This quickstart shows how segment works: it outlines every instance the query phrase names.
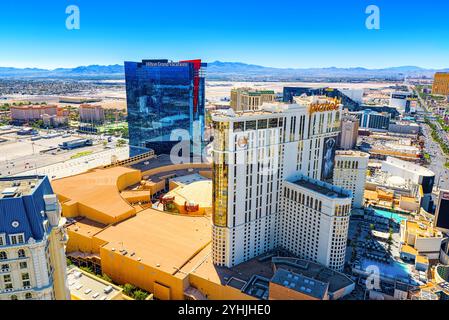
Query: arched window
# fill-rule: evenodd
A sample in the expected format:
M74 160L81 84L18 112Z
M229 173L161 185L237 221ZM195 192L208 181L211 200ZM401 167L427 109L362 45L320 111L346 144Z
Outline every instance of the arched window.
M18 257L20 258L24 258L26 257L25 252L23 249L19 249L21 250L18 250Z
M10 298L12 299L10 300L18 300L18 299L16 295L12 295Z
M32 294L30 293L26 293L25 298L28 299L32 299Z
M7 255L5 251L1 251L0 254L0 260L6 260L7 259Z

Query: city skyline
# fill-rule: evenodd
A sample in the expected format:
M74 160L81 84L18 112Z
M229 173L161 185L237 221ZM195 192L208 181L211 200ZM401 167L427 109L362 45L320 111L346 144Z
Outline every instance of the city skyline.
M248 1L244 3L211 4L201 1L194 5L177 2L169 9L160 3L138 3L133 1L125 8L117 1L98 1L94 3L81 0L58 4L40 3L38 7L28 0L19 3L4 3L0 4L0 37L8 46L8 50L0 52L0 65L6 67L33 67L50 69L95 64L107 65L133 61L146 56L155 58L169 56L174 60L200 58L204 61L241 61L246 63L281 68L346 67L383 68L408 65L434 69L448 68L449 44L443 40L449 29L447 25L449 3L435 4L434 10L422 10L422 5L416 1L407 2L407 6L382 0L372 3L380 9L380 30L371 30L366 28L368 2L350 1L343 4L326 1L319 8L312 3L284 1L275 6L268 3ZM80 9L80 30L70 30L66 29L66 7L74 4ZM33 50L33 58L28 54Z

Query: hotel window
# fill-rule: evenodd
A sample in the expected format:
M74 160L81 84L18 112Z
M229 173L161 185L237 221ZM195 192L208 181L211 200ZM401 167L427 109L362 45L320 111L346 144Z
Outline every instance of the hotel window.
M24 243L24 234L22 233L20 234L16 234L8 236L10 237L10 243L13 245L20 244Z
M7 253L5 251L1 251L0 254L0 260L6 260L7 258Z
M32 294L30 293L26 293L25 298L28 300L32 299Z
M22 276L22 281L23 287L29 287L31 286L29 274L27 273L23 273Z
M18 250L18 257L20 258L24 258L26 257L25 252L23 249L19 249L21 250Z
M234 132L239 131L243 131L244 129L244 122L235 122L234 125Z
M5 289L13 289L12 280L11 275L7 274L9 275L4 275L3 277Z
M19 263L20 269L26 269L27 267L27 262L21 262Z
M0 246L4 246L6 245L6 241L5 234L0 234Z

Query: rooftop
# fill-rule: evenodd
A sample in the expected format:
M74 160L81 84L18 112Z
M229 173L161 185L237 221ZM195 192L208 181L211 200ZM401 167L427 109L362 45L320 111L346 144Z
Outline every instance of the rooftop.
M435 176L434 172L422 166L402 160L397 158L391 157L387 157L387 158L383 163L387 164L406 170L410 172L413 172L423 176Z
M433 227L431 223L423 220L415 220L417 221L410 220L406 220L408 221L402 223L406 223L406 228L408 233L414 234L422 238L442 238L442 233L438 230Z
M174 274L194 257L211 242L211 223L210 218L200 217L186 217L178 215L174 215L152 209L148 209L139 213L135 216L116 225L111 226L103 231L96 235L96 238L108 243L102 247L111 252L115 252L135 259L141 263L152 267L156 267L165 272L170 274Z
M16 106L12 106L9 108L14 109L24 109L22 110L29 109L42 109L57 108L57 106L55 105L20 105Z
M354 157L358 157L369 158L370 156L369 154L364 152L353 150L337 150L336 152L336 156Z
M67 229L69 230L88 237L91 237L103 230L106 226L107 225L102 224L86 218L83 218L83 219L72 222L67 224Z
M77 206L78 215L86 217L100 222L105 224L117 222L135 214L135 209L122 198L119 191L131 184L140 182L140 172L136 170L123 167L115 167L107 169L99 169L86 173L57 180L52 181L52 185L62 204L67 207L72 206Z
M24 196L32 194L36 187L42 179L42 177L36 176L31 176L33 177L0 178L0 199L7 198L11 198Z
M259 292L258 290L252 290L253 294L249 294L255 283L255 279L259 279L257 287L263 289L264 283L263 279L271 280L275 274L275 270L282 269L315 281L327 284L329 293L333 293L352 285L353 281L343 274L332 270L322 265L307 260L291 257L289 253L282 250L275 250L230 268L220 267L214 265L210 255L190 271L194 275L218 284L231 286L253 296ZM202 251L210 252L211 247L209 246Z
M335 186L324 182L312 179L305 176L298 176L298 178L290 180L290 183L297 185L301 187L318 193L329 198L335 199L336 198L351 198L351 192L340 187Z
M71 293L75 297L80 300L112 300L117 298L117 296L121 295L122 289L112 284L110 284L95 276L83 271L80 269L72 266L68 268L67 273L67 278L69 289Z
M300 292L318 299L323 299L327 293L328 284L308 277L303 275L288 271L284 269L280 268L275 273L271 280L272 282L293 290Z
M182 205L186 202L200 205L202 207L212 207L212 180L205 180L193 182L189 184L180 186L172 190L165 195L168 197L175 196L175 202Z

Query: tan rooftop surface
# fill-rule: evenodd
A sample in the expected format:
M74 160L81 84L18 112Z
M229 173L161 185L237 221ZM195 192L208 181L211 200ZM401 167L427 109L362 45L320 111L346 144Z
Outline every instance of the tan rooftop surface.
M107 225L102 224L86 218L69 225L67 228L69 230L88 237L92 237L93 236L104 229Z
M212 207L212 180L205 180L201 181L194 182L188 185L183 185L176 188L168 193L167 196L175 196L175 202L181 205L183 205L185 201L189 202L193 202L203 207Z
M135 211L133 207L126 202L120 195L118 184L120 179L126 179L126 175L130 173L134 174L139 171L123 167L116 167L107 169L98 169L91 172L52 181L52 186L54 191L58 196L63 204L69 202L83 204L79 208L80 214L89 218L89 213L91 208L114 221L121 217L132 215Z
M211 222L210 218L202 217L188 217L161 212L153 209L148 209L139 213L134 217L106 229L95 237L109 243L102 247L110 251L114 248L117 253L123 249L127 251L128 258L133 254L132 259L141 259L141 263L153 267L157 267L166 272L172 274L176 272L176 268L180 268L191 260L211 242Z

